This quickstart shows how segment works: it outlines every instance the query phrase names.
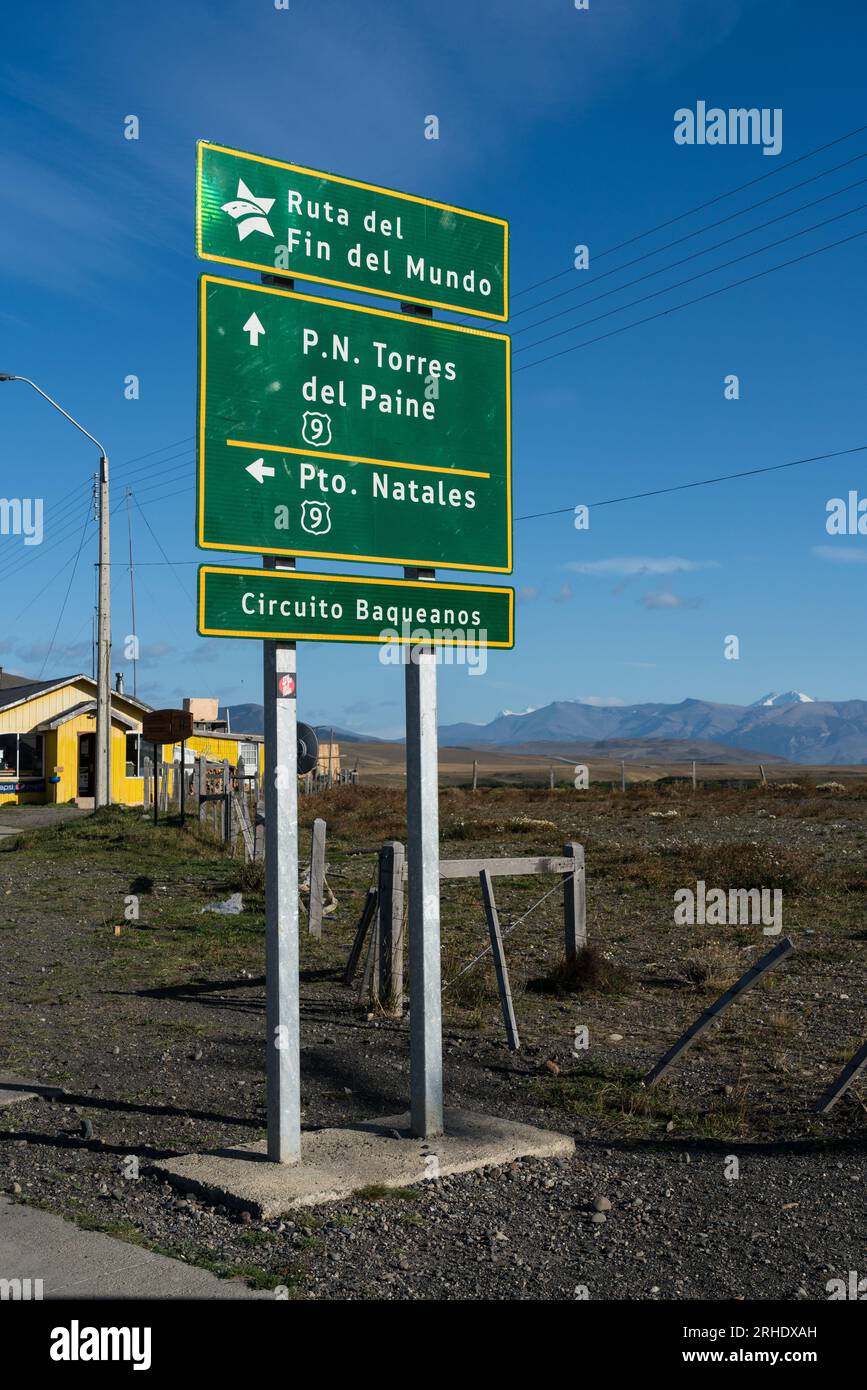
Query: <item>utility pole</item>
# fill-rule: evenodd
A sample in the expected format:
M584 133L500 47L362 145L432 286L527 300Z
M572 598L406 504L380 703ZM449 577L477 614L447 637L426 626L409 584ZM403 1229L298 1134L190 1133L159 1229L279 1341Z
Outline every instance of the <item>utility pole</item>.
M22 376L0 373L0 381L20 381L30 386L93 443L100 451L98 483L99 531L98 620L97 642L96 783L95 803L97 807L111 803L110 754L111 716L110 664L111 658L109 504L108 455L102 444L33 381Z

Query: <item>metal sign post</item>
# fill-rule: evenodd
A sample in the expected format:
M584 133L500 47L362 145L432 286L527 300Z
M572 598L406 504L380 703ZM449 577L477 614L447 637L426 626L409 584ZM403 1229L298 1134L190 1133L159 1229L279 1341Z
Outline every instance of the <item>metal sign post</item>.
M436 652L432 647L409 647L406 668L406 721L408 910L410 986L410 1114L412 1134L427 1139L443 1133L439 845ZM433 572L406 571L407 577L433 579Z
M300 1055L298 905L296 648L295 642L263 641L266 851L265 855L267 1148L270 1161L290 1164L300 1159ZM265 568L294 569L294 560L265 558Z
M433 307L504 321L508 318L508 226L505 220L203 141L199 143L196 252L201 258L262 271L261 286L206 274L200 278L197 542L202 549L262 554L264 568L201 566L197 625L202 636L262 639L265 709L267 1150L270 1161L290 1164L300 1158L300 1092L296 640L390 643L407 648L406 699L412 1133L426 1139L443 1134L436 647L514 646L514 592L506 587L435 583L435 569L512 573L510 339L500 332L431 321ZM292 276L401 301L401 313L294 292ZM295 572L296 557L402 566L404 578Z

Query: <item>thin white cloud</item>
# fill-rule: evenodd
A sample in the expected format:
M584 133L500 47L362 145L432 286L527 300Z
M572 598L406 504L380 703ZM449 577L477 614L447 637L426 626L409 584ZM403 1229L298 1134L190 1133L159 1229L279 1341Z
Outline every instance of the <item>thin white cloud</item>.
M812 554L821 559L844 564L859 564L867 563L867 548L827 546L817 546L812 548Z
M674 556L660 557L621 556L597 561L567 563L564 568L572 572L590 575L617 576L665 575L677 573L685 573L720 567L717 561L694 561Z
M644 595L642 600L644 608L651 609L673 609L696 606L695 600L687 600L669 590L648 592Z

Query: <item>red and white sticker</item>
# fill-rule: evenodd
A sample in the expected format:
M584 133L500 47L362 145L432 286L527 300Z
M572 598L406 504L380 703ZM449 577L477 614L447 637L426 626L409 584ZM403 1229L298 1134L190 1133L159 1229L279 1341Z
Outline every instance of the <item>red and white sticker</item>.
M296 697L296 678L294 674L287 673L279 676L277 681L278 695L285 698L292 698Z

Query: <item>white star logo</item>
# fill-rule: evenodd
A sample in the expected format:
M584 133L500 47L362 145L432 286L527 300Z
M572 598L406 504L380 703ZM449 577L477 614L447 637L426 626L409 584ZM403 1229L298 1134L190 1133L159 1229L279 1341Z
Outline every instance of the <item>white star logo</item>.
M223 204L221 208L236 220L239 240L243 241L251 232L260 231L270 236L274 235L266 216L275 202L275 198L258 198L253 195L243 180L239 178L236 199Z

